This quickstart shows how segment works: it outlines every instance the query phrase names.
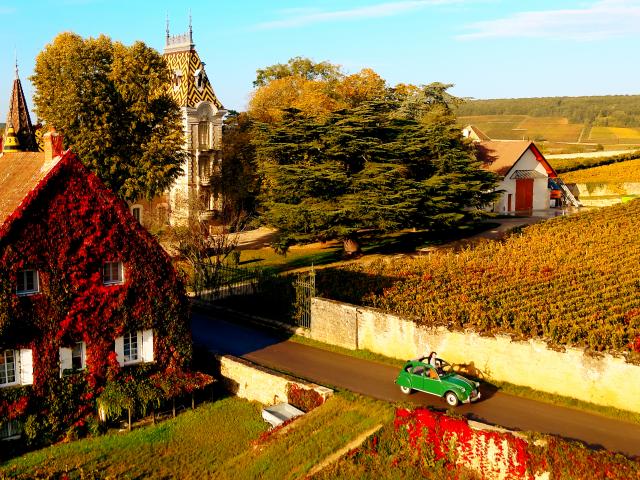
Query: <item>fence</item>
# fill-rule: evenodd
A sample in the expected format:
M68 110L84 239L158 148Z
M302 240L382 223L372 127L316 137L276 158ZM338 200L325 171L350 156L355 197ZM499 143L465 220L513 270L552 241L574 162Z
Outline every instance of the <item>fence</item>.
M293 324L307 328L311 327L311 301L315 294L315 272L313 268L308 272L298 274L277 276L271 272L256 268L244 268L210 264L200 264L195 270L193 286L195 293L195 299L200 302L213 303L230 297L251 296L257 297L248 305L250 313L254 313L255 303L261 303L261 311L275 314L279 320L289 321ZM240 305L231 307L244 310Z
M262 269L256 269L232 267L224 265L206 264L200 264L195 273L194 286L196 300L208 302L213 302L220 299L236 295L251 295L257 293L265 276Z

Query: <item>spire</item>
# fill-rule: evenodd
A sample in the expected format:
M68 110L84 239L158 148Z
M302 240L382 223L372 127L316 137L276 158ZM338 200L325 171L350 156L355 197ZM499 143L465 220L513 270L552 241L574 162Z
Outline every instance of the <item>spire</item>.
M17 140L16 148L19 144L20 150L37 152L38 148L35 136L35 131L32 124L27 106L23 89L18 74L18 64L16 55L16 77L14 81L6 123L5 144L8 140L11 129Z
M18 59L17 56L17 50L14 51L15 57L15 79L19 79Z
M169 43L170 34L169 23L169 15L167 11L166 18L166 45L170 44Z
M5 152L16 152L20 151L20 144L14 129L12 125L8 123L6 128L5 137L3 142L3 146L2 151Z
M189 39L191 44L193 44L192 25L192 16L191 9L189 9Z

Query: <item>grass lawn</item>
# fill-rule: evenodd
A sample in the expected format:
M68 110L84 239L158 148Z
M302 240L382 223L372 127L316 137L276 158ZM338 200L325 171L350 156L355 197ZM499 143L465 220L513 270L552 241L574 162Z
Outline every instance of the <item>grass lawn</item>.
M455 240L467 238L483 231L495 228L499 225L494 222L471 223L445 232L417 231L405 231L383 234L362 234L361 239L361 245L363 256L374 255L387 255L413 253L417 250L424 247L438 245ZM316 243L290 247L286 256L276 254L271 247L256 249L245 249L240 251L239 267L258 267L270 269L280 272L306 267L333 264L344 260L343 256L342 243L338 241L324 243Z
M294 478L302 476L318 463L373 426L393 419L394 408L389 404L348 393L338 393L324 405L292 423L289 428L266 436L267 424L261 419L259 404L232 397L206 404L154 426L143 427L130 433L112 434L54 446L27 454L0 465L0 478L58 478L66 475L70 478L203 478L238 479L252 478L273 479Z

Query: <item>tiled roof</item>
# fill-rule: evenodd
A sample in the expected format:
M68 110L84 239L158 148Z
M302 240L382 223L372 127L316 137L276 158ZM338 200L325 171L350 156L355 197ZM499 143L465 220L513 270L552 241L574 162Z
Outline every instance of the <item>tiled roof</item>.
M57 163L61 157L45 163L44 153L38 152L17 152L13 153L3 153L0 157L0 228L20 205L30 192L36 188Z
M39 150L36 140L33 125L32 125L20 79L16 77L14 81L7 118L7 125L12 125L20 143L20 149L24 151L35 152Z
M477 143L476 146L479 160L483 161L483 168L496 173L504 177L511 168L534 142L528 141L504 141L485 141Z
M465 129L468 133L468 135L472 140L477 141L489 141L492 139L477 127L473 125L468 125Z

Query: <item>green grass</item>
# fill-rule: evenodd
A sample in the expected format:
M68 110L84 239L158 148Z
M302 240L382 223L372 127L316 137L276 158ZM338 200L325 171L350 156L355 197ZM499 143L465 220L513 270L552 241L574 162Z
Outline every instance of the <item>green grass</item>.
M493 381L489 382L481 379L476 379L488 387L512 395L521 397L596 414L610 418L640 424L640 413L626 411L612 407L604 406L568 397L536 390L523 386L516 385L506 382ZM294 342L345 355L401 368L406 360L400 360L365 350L352 350L316 341L302 336L294 335L289 340Z
M193 411L189 411L155 426L144 427L127 434L112 434L54 446L24 455L1 466L0 477L19 478L45 478L51 475L69 474L70 478L80 478L84 475L96 474L100 477L123 478L164 478L168 477L183 478L209 478L228 457L231 452L243 451L250 448L250 442L267 429L261 418L258 404L227 397L212 404L205 404Z
M394 415L394 408L390 404L342 391L329 399L325 405L308 413L303 419L293 422L291 430L284 435L278 435L254 449L245 451L226 462L214 478L232 479L237 478L268 478L277 479L300 478L313 467L366 431L379 424L390 422Z
M278 479L300 477L325 458L377 424L392 421L395 407L387 403L344 392L332 397L321 407L296 420L286 432L276 433L261 439L268 426L260 416L260 405L233 397L206 404L155 426L143 427L130 433L112 434L54 446L22 456L0 465L0 478L18 478L23 479L60 477L66 474L71 478L198 478L242 479L249 478Z

